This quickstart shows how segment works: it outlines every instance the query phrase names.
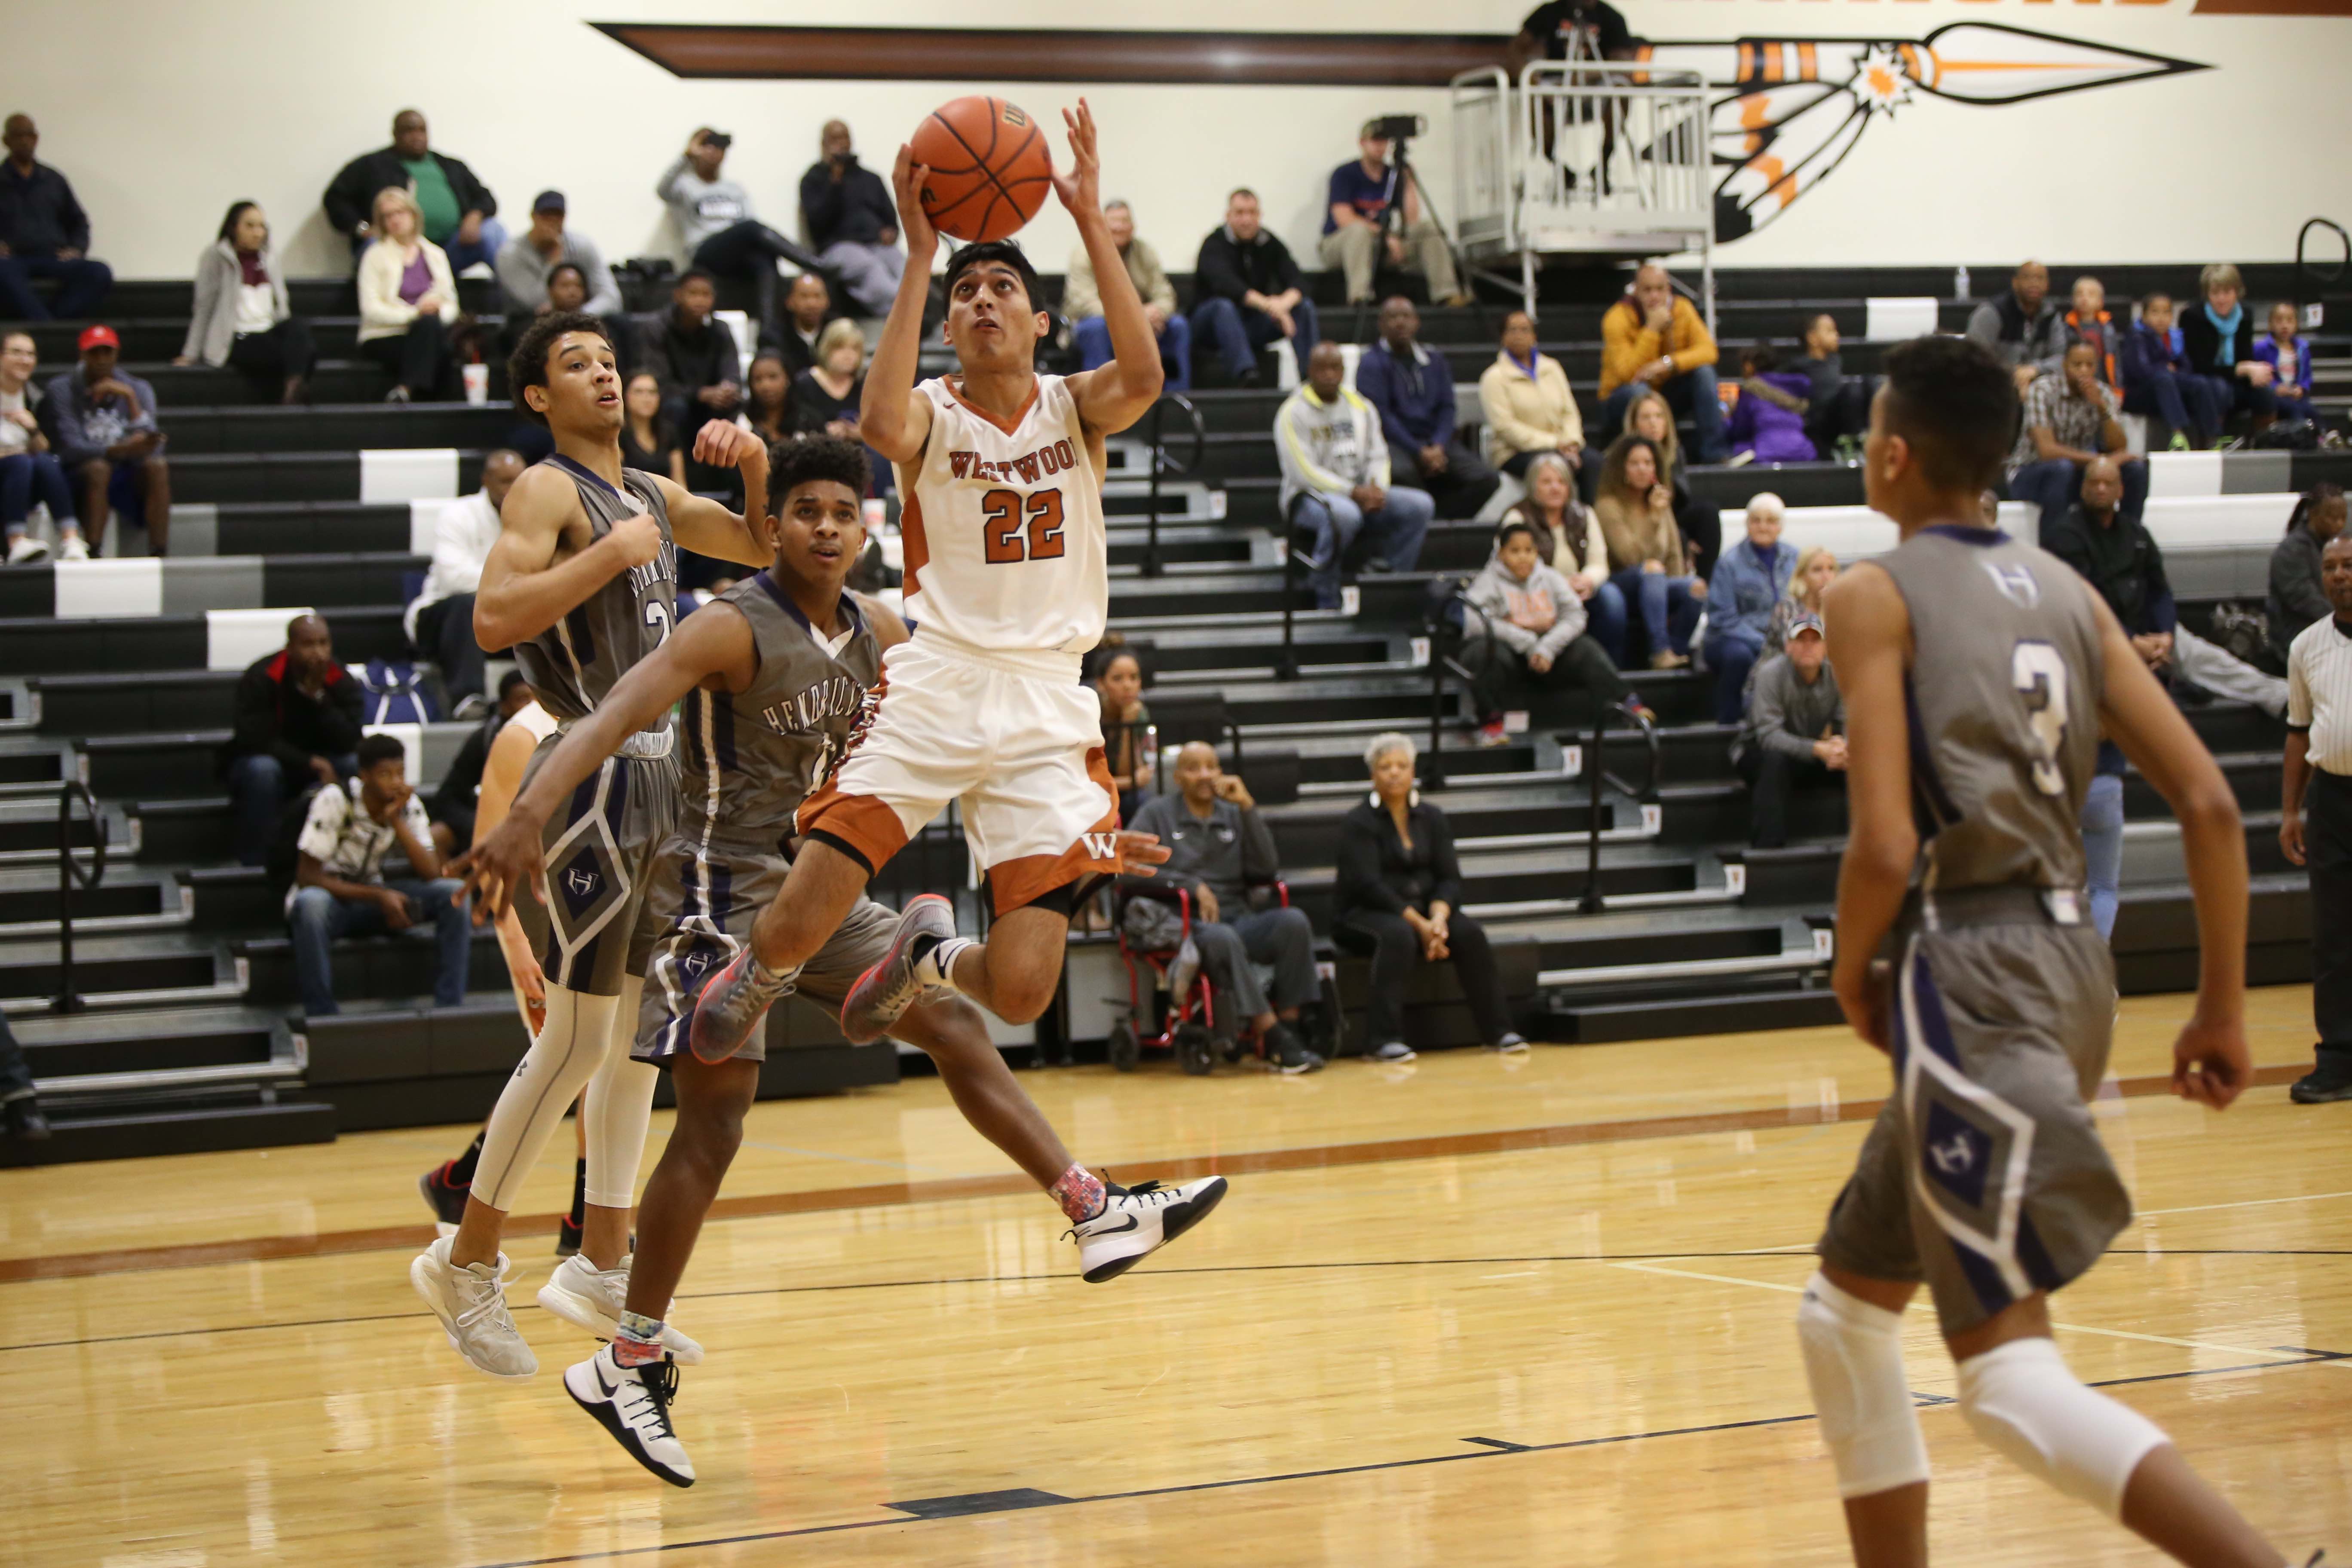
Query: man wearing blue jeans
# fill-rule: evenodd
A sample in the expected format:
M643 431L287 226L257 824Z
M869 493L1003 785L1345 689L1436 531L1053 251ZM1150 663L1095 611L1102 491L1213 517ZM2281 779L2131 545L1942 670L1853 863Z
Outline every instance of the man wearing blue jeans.
M220 757L220 770L228 785L234 810L233 849L241 865L264 865L284 806L313 779L331 787L356 768L353 753L362 735L362 693L358 684L334 658L330 629L321 616L303 614L289 623L287 646L249 665L236 686L233 732Z
M1204 239L1194 268L1197 301L1190 320L1194 342L1216 344L1225 373L1236 386L1254 387L1260 383L1256 354L1260 346L1287 338L1298 354L1320 341L1317 308L1306 296L1304 276L1280 239L1263 227L1260 202L1254 193L1243 187L1230 194L1225 224Z
M1423 491L1390 484L1390 458L1378 414L1367 400L1344 385L1345 363L1339 345L1326 342L1316 344L1308 360L1306 383L1286 399L1277 412L1275 433L1282 473L1281 504L1286 518L1316 538L1308 575L1320 608L1339 608L1341 566L1359 536L1369 532L1371 551L1392 572L1413 568L1434 510L1433 499Z
M314 797L298 845L297 880L286 898L299 993L307 1016L332 1016L340 1010L333 994L331 944L339 937L401 932L428 921L434 925L438 951L434 1005L444 1008L460 1005L467 991L471 937L470 916L460 882L440 878L441 866L423 804L404 777L404 750L398 739L373 733L358 742L356 776L348 786L322 787ZM383 860L396 843L415 875L391 883L383 878Z
M2081 497L2085 469L2103 455L2111 458L2121 472L2121 511L2137 518L2147 494L2148 477L2146 463L2128 455L2116 393L2100 379L2098 354L2090 343L2077 342L2066 349L2060 371L2039 376L2025 392L2019 438L2010 458L2009 485L2011 499L2037 504L2045 529L2062 519Z

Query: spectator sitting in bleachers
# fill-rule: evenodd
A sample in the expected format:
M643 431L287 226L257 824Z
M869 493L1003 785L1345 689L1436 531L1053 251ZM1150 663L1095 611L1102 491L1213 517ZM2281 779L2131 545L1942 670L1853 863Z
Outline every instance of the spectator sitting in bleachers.
M1806 432L1812 383L1807 376L1780 368L1779 350L1768 341L1752 344L1743 354L1739 396L1726 424L1726 436L1735 458L1744 457L1759 463L1810 462L1817 452Z
M1176 292L1151 245L1136 235L1130 205L1121 199L1103 205L1105 222L1139 297L1160 348L1167 392L1183 392L1190 388L1192 370L1192 324L1178 310ZM1073 249L1067 265L1061 310L1071 322L1083 369L1092 370L1111 363L1114 355L1093 265L1083 245Z
M1411 738L1393 731L1376 736L1365 752L1372 797L1353 806L1342 821L1334 890L1334 930L1358 951L1371 950L1366 982L1366 1053L1373 1061L1409 1062L1416 1054L1404 1041L1403 1001L1408 983L1419 965L1450 961L1482 1042L1491 1050L1525 1050L1526 1041L1514 1030L1487 936L1479 921L1461 912L1462 876L1449 823L1440 807L1423 800L1415 782L1416 750Z
M541 192L533 202L529 226L504 244L496 255L495 272L508 311L531 317L556 309L550 301L551 269L567 262L578 268L587 288L586 299L575 308L603 317L619 314L625 306L617 284L593 240L568 227L566 197L553 189Z
M37 342L29 332L11 331L0 335L0 530L5 530L6 564L31 564L48 558L49 547L28 528L31 507L37 500L46 505L61 540L70 539L87 556L87 547L81 545L71 485L36 414L43 394L31 381L37 365Z
M673 285L671 308L647 327L640 362L660 377L664 389L663 410L681 446L690 452L703 424L735 417L742 400L739 355L732 331L712 318L717 298L711 275L697 267L679 275Z
M1502 524L1495 554L1464 591L1473 609L1463 630L1473 645L1489 632L1498 646L1491 661L1481 665L1475 695L1480 745L1507 744L1503 700L1513 686L1581 689L1593 699L1650 718L1599 639L1589 636L1587 606L1569 580L1542 559L1534 527L1521 521Z
M656 194L671 213L691 267L709 278L724 278L751 284L756 289L758 316L762 321L775 319L776 261L788 260L803 272L820 270L822 264L815 255L755 218L751 195L740 183L719 177L732 138L702 126L692 132L683 154L657 179Z
M434 847L445 858L473 846L478 794L489 759L490 747L507 721L535 700L534 691L519 668L510 668L500 678L497 705L482 714L478 725L461 745L437 791L429 814Z
M1316 542L1308 577L1321 609L1340 607L1343 561L1360 533L1369 534L1373 552L1391 571L1409 571L1416 564L1434 508L1426 492L1391 483L1391 459L1377 412L1366 399L1344 385L1345 363L1339 344L1316 343L1309 357L1306 382L1281 404L1275 421L1276 444L1282 474L1281 506L1288 523L1312 531Z
M357 255L383 236L378 198L386 188L407 193L418 216L418 235L442 250L453 273L493 261L506 241L504 227L496 221L497 200L463 162L430 149L426 121L418 110L403 110L393 119L391 145L355 157L338 173L321 201L332 227L349 237Z
M2049 269L2040 262L2028 260L2016 268L2008 291L1976 307L1967 324L1966 335L1989 348L2002 363L2011 367L2021 395L2041 374L2059 372L2068 340L2062 310L2049 296Z
M1154 761L1147 731L1151 722L1150 710L1141 696L1143 679L1139 656L1130 647L1112 646L1098 647L1094 685L1098 697L1107 766L1118 788L1121 823L1130 826L1153 774Z
M1707 594L1707 626L1703 646L1707 664L1716 674L1716 720L1723 725L1740 721L1751 671L1764 653L1768 627L1795 579L1799 555L1794 547L1780 539L1785 521L1785 506L1779 495L1767 491L1752 496L1746 510L1746 538L1722 552L1712 574Z
M441 399L457 394L457 372L449 331L461 315L449 257L422 232L422 216L415 201L404 189L389 186L375 196L374 226L377 239L361 258L357 282L361 322L356 340L362 353L394 376L386 402Z
M2205 266L2199 278L2203 304L2190 307L2179 319L2184 352L2191 373L2204 380L2210 391L2217 414L2225 421L2232 413L2243 412L2256 432L2277 421L2277 399L2272 385L2274 366L2257 358L2254 346L2258 333L2251 311L2244 306L2242 278L2235 265L2222 263Z
M1480 402L1489 437L1489 455L1501 471L1524 480L1531 463L1541 455L1555 454L1571 469L1580 465L1584 443L1583 423L1564 369L1556 358L1539 353L1532 318L1524 310L1513 310L1503 319L1499 353L1479 377Z
M589 273L576 263L562 260L549 269L545 280L549 313L588 312L591 296ZM631 372L635 347L631 335L625 331L625 320L618 316L600 317L614 353L616 367L625 376ZM513 325L526 328L528 323L519 320ZM513 332L514 341L520 341L520 331Z
M794 435L792 391L793 380L780 355L772 350L761 350L754 355L745 375L745 395L741 418L770 445Z
M1319 996L1312 927L1304 910L1276 904L1254 909L1250 893L1278 879L1280 869L1274 840L1242 778L1223 772L1214 747L1194 741L1179 751L1174 771L1179 793L1152 796L1135 813L1134 830L1154 835L1171 853L1154 877L1128 879L1132 896L1165 898L1181 889L1192 901L1192 936L1203 973L1216 992L1211 1031L1220 1048L1234 1044L1243 1025L1264 1042L1267 1058L1286 1072L1310 1071L1323 1063L1304 1049L1295 1030L1302 1007ZM1253 967L1260 962L1275 968L1271 995Z
M1664 397L1652 390L1637 394L1625 409L1622 428L1608 431L1612 441L1620 434L1638 435L1658 448L1662 476L1670 489L1672 512L1685 542L1691 571L1704 579L1710 573L1721 549L1721 522L1718 509L1697 500L1689 483L1687 468L1671 407ZM1584 470L1597 481L1597 471L1590 466Z
M286 282L271 249L266 216L257 203L242 200L230 205L215 243L199 256L194 278L194 308L186 337L174 365L204 364L237 369L251 384L257 395L286 405L305 404L317 353L309 322L292 313Z
M41 413L61 467L80 481L78 508L83 526L79 536L61 536L59 559L79 561L102 546L110 515L142 507L151 553L159 558L167 553L171 505L170 479L154 390L142 379L119 369L120 340L110 328L100 323L85 329L79 336L79 363L74 370L54 376L45 390Z
M856 321L844 318L829 322L820 337L815 363L790 381L791 430L802 436L825 435L856 440L861 415L866 344Z
M2156 416L2171 430L2170 449L2207 448L2218 442L2223 418L2212 386L2192 371L2184 351L2182 334L2174 322L2174 303L2169 296L2158 291L2142 299L2138 321L2119 335L2118 366L2123 386L2123 409L2129 413Z
M1305 297L1305 278L1280 238L1263 227L1259 199L1254 192L1241 187L1231 193L1224 224L1204 238L1195 262L1196 301L1191 319L1195 345L1215 344L1225 374L1235 386L1255 387L1259 384L1256 348L1281 339L1310 351L1321 340L1315 305Z
M1607 549L1595 513L1577 497L1568 463L1559 453L1536 453L1524 476L1528 493L1500 519L1500 528L1522 521L1533 529L1538 556L1561 575L1584 605L1591 634L1616 665L1622 666L1627 611L1623 595L1611 580Z
M1840 572L1840 564L1832 550L1817 543L1800 552L1784 595L1775 605L1766 623L1764 645L1758 662L1785 650L1788 630L1797 618L1806 614L1821 616L1825 591ZM1748 687L1752 692L1754 675L1751 668Z
M1759 664L1744 722L1732 748L1733 764L1751 791L1751 845L1758 848L1780 848L1787 845L1789 798L1798 787L1843 787L1847 761L1843 708L1833 670L1826 664L1824 635L1820 618L1808 612L1791 619L1784 651Z
M1342 271L1348 304L1368 304L1374 296L1376 270L1384 255L1390 265L1411 268L1424 276L1433 302L1455 306L1470 304L1470 296L1461 289L1446 237L1423 204L1417 176L1406 174L1400 193L1401 171L1390 163L1391 142L1376 134L1377 121L1367 121L1360 130L1358 159L1339 166L1330 176L1318 256L1324 267ZM1384 230L1389 207L1401 200L1402 210Z
M1357 370L1356 389L1378 411L1392 462L1401 458L1416 486L1431 496L1440 516L1453 520L1475 518L1499 486L1499 477L1458 438L1456 396L1452 368L1445 355L1417 342L1419 316L1412 303L1401 296L1385 300L1380 311L1380 341L1362 353Z
M1691 416L1696 428L1695 460L1702 464L1720 463L1724 458L1723 416L1717 384L1718 347L1710 331L1690 301L1675 293L1668 271L1654 262L1639 268L1628 293L1608 307L1601 318L1602 353L1600 388L1603 402L1601 426L1605 432L1622 428L1630 404L1645 390L1664 396L1673 413Z
M289 623L287 646L249 664L236 688L234 728L218 761L232 799L234 853L244 866L264 865L284 806L313 780L329 787L355 768L354 752L362 733L362 694L358 682L334 659L330 627L321 616L303 614Z
M1707 584L1691 571L1682 534L1674 519L1672 491L1661 477L1658 446L1644 437L1626 434L1612 443L1604 456L1597 486L1595 510L1608 551L1612 582L1627 605L1629 619L1643 629L1649 668L1664 669L1685 668L1691 662L1683 650L1701 613Z
M762 323L758 339L759 348L774 350L781 356L789 375L797 375L815 363L817 340L832 310L831 294L824 277L815 272L803 272L793 279L781 313Z
M2282 418L2315 421L2318 416L2312 401L2311 345L2299 338L2296 306L2287 300L2273 303L2267 316L2268 334L2256 342L2253 351L2256 360L2273 367L2272 389Z
M39 134L30 116L17 112L7 117L0 136L8 156L0 164L0 318L31 321L85 318L98 313L110 290L112 273L106 264L89 258L89 224L64 174L35 158ZM52 279L58 284L54 311L30 287L34 278Z
M307 1017L335 1016L331 943L340 937L399 932L429 921L435 929L438 951L433 1005L451 1008L464 1004L470 960L471 921L462 881L444 879L425 809L405 775L404 748L394 737L371 733L357 742L355 775L347 787L325 784L314 795L298 839L295 884L287 893L286 910L292 940L297 984ZM396 845L409 863L410 877L387 883L383 874L383 860Z
M2138 508L2126 499L2121 465L2104 456L2085 466L2079 500L2061 514L2043 513L2040 533L2041 546L2071 566L2100 594L2146 663L2162 678L2174 672L2207 692L2254 705L2276 716L2285 711L2285 681L2258 670L2180 625L2158 545L2144 527Z
M1858 441L1867 429L1873 378L1845 375L1842 361L1840 331L1833 314L1822 310L1806 321L1802 337L1803 355L1781 367L1809 382L1805 429L1818 455L1828 456L1836 453L1841 443Z
M418 654L436 661L457 719L476 718L487 706L484 652L476 640L473 622L476 595L484 564L499 536L502 502L527 466L519 453L502 447L484 458L481 489L467 497L443 504L439 510L429 570L417 597L405 607L404 626Z
M2320 565L2324 547L2346 530L2347 512L2345 492L2338 485L2322 482L2300 497L2288 520L2284 535L2269 558L2266 612L2268 642L2282 668L2294 640L2304 629L2335 613L2322 585Z
M2093 276L2077 277L2072 287L2070 308L2063 318L2069 343L2083 342L2090 344L2096 353L2099 379L2120 397L2122 391L2119 354L2122 333L2106 308L2103 281Z
M2126 437L2119 421L2119 398L2099 377L2095 350L2087 342L2069 345L2059 371L2038 378L2025 393L2019 437L2008 462L2008 485L2012 499L2036 504L2043 520L2061 518L2079 495L2084 467L2102 455L2113 455L2122 468L2126 486L2125 509L2137 515L2147 491L2147 464L2126 454Z
M800 204L806 232L823 264L835 271L851 300L871 316L887 314L904 272L905 256L898 247L897 213L888 184L881 175L862 165L853 150L851 132L844 121L830 120L821 128L821 158L803 174L800 188Z
M652 372L640 370L628 377L624 395L625 420L621 437L624 465L667 478L683 488L686 482L685 453L673 425L663 412L661 382Z

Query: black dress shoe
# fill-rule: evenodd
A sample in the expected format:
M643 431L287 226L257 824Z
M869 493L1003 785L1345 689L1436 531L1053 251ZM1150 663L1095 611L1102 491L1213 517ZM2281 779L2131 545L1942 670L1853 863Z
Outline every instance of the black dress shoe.
M51 1126L32 1097L24 1097L7 1102L5 1108L5 1126L10 1136L28 1141L45 1141L51 1137Z

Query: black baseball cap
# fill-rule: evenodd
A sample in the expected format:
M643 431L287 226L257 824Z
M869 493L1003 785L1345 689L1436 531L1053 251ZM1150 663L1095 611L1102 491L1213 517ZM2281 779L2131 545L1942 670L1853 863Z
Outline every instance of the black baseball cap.
M566 199L560 191L551 189L541 192L534 199L530 209L533 214L550 212L561 214L566 212Z

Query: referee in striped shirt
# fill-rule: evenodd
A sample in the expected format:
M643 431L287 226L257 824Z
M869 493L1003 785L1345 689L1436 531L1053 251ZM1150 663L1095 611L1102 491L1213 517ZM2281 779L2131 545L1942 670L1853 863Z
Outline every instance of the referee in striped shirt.
M2288 732L2284 754L2282 846L2289 861L2309 868L2314 1008L2317 1037L2315 1069L2293 1086L2291 1098L2299 1104L2352 1100L2352 533L2332 539L2323 552L2320 582L2335 614L2313 624L2294 638L2288 656Z

